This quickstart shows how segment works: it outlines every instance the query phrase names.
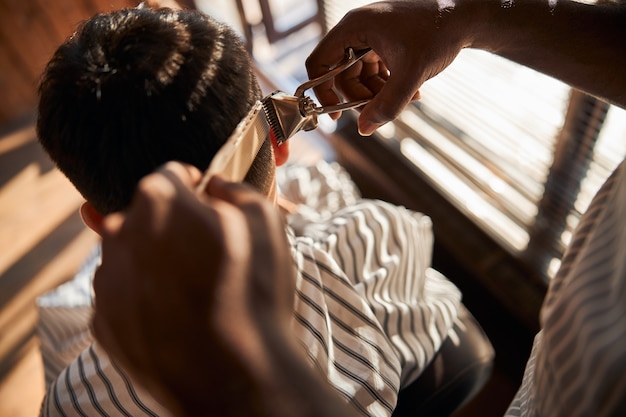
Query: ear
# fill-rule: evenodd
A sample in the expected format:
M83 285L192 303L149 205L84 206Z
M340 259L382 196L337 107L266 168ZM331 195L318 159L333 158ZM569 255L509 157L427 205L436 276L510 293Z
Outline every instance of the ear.
M275 160L276 166L280 166L284 164L288 160L289 156L289 141L286 141L279 145L273 133L270 128L270 137L274 153Z
M103 217L89 202L84 202L80 208L80 214L84 223L91 229L95 232L100 235L101 228Z

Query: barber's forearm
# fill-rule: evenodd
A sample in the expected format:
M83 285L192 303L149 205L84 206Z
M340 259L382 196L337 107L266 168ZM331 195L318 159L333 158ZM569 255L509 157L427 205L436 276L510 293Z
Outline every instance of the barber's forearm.
M469 47L487 50L555 77L575 87L624 107L626 103L626 20L626 6L609 5L605 6L583 4L568 0L456 0L454 9L449 15L448 23L467 27L468 18L472 29L468 37Z

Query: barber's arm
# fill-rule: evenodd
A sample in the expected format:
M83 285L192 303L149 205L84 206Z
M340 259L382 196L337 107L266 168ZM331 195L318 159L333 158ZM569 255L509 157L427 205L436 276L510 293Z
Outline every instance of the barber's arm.
M359 129L364 134L370 134L379 126L395 118L410 101L419 97L419 89L422 84L442 71L453 61L461 49L468 47L490 51L555 77L575 87L624 107L626 103L626 15L626 5L591 5L569 0L416 0L408 2L379 2L349 12L322 40L307 60L307 68L310 78L316 77L328 71L329 66L340 59L347 47L360 48L370 47L375 51L339 77L315 88L315 93L322 104L327 105L339 102L334 87L349 100L361 99L374 96L373 100L363 108L359 120Z
M114 358L122 364L176 415L265 416L349 416L351 412L310 368L292 338L289 328L294 296L294 267L281 215L266 198L244 185L224 182L215 177L208 185L205 193L193 192L201 174L194 168L170 162L164 168L142 180L130 208L125 212L111 215L105 219L103 230L103 259L94 281L97 303L93 323L96 337Z

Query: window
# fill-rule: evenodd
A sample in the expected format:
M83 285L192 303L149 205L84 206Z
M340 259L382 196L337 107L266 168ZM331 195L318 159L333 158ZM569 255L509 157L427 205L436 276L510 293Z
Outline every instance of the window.
M558 269L560 259L580 218L597 190L626 154L626 115L624 110L587 96L550 77L484 51L464 50L447 70L425 83L421 90L421 100L408 107L395 122L380 130L382 137L400 148L402 156L413 163L436 189L512 255L530 264L547 282ZM367 2L357 1L326 2L327 24L330 28L350 9Z

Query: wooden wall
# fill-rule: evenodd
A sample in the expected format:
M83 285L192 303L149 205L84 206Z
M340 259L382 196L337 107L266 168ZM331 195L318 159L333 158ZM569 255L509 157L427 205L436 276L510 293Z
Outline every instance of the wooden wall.
M7 126L33 114L37 100L37 88L39 77L45 65L55 50L75 29L79 22L100 11L112 10L127 6L135 6L138 0L0 0L0 126Z

